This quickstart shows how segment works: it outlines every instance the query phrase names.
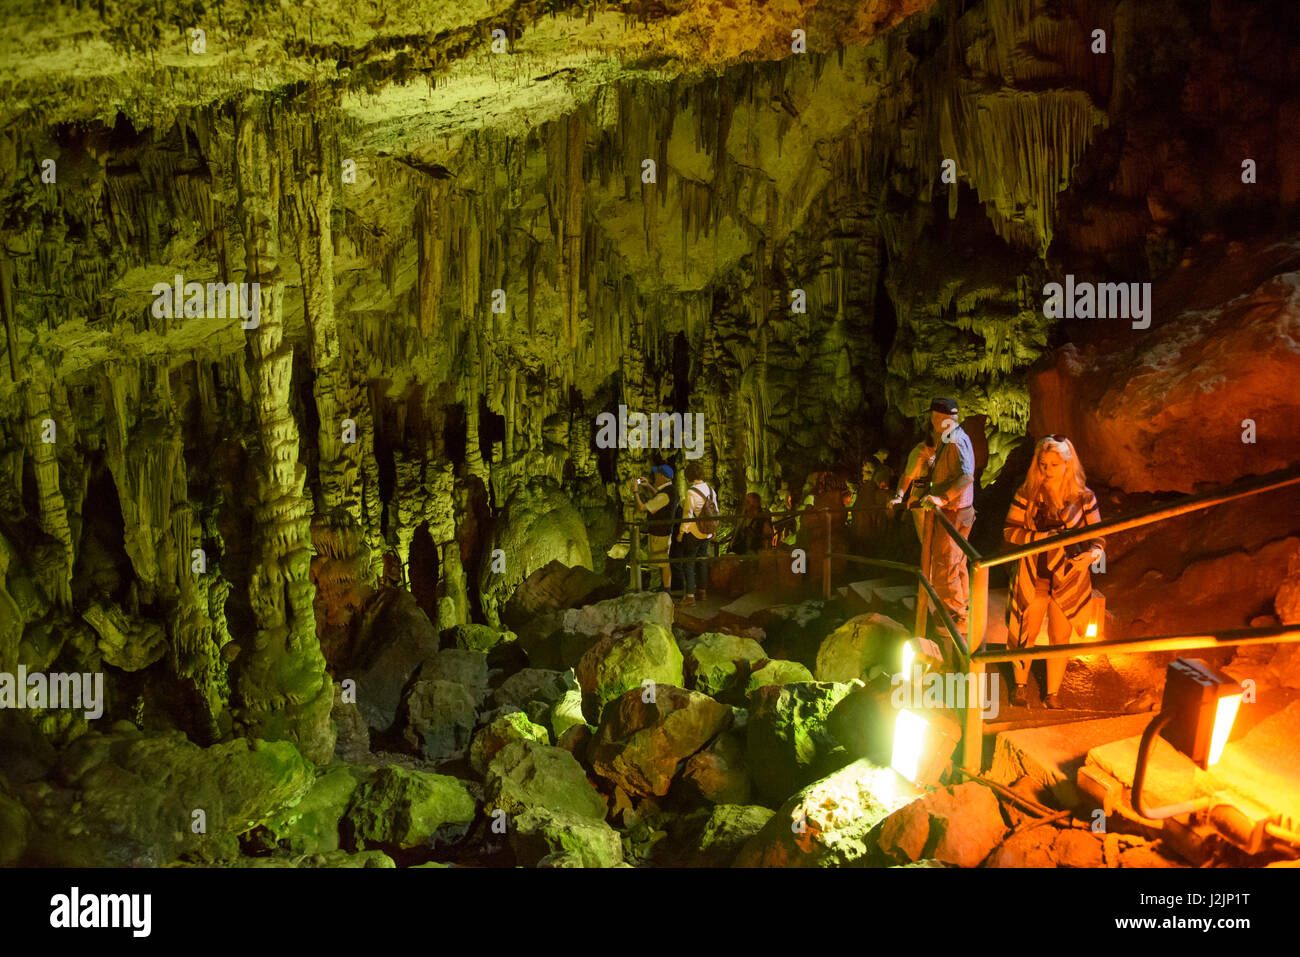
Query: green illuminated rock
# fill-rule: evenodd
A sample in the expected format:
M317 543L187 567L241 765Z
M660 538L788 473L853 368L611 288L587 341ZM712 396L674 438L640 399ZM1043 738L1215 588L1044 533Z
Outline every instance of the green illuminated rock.
M161 866L184 856L209 860L237 853L236 836L268 822L303 799L316 783L312 767L291 743L237 740L207 748L196 747L177 732L158 734L115 730L106 734L92 732L77 739L62 754L53 781L24 785L17 794L33 816L26 860L40 866Z
M784 659L772 659L765 665L751 674L746 685L747 693L768 685L781 685L802 682L811 682L815 680L811 672L801 663Z
M855 684L821 682L763 686L750 694L746 757L758 794L772 804L780 803L796 790L848 760L827 727L828 719L835 706L854 689Z
M612 867L623 862L622 841L618 833L604 821L567 811L556 811L534 806L514 816L509 822L509 841L519 863L528 866L557 867Z
M726 867L731 865L745 844L759 833L773 816L773 811L765 806L721 804L710 808L698 810L683 818L673 827L669 846L655 856L656 862L668 866L705 867Z
M486 776L486 804L491 810L502 809L509 815L516 815L530 809L570 813L583 818L603 820L606 813L606 803L587 778L585 771L569 751L528 740L517 740L509 743L496 754L489 764Z
M475 816L475 802L463 783L456 778L390 766L378 769L372 777L358 786L342 822L344 840L357 850L374 845L407 849L430 845L462 836Z
M606 636L590 648L579 662L575 672L584 693L593 699L594 714L599 715L606 704L631 689L643 689L647 682L678 687L684 686L683 656L671 632L660 624L646 622L634 630Z
M751 639L729 634L715 632L702 634L697 638L683 643L682 648L688 677L694 689L722 700L741 700L746 692L750 675L755 666L767 660L768 656L761 645Z
M873 666L880 665L892 673L901 669L901 662L898 658L901 645L911 637L911 632L901 624L884 615L874 613L856 616L840 626L824 639L817 653L815 674L818 681L850 681L854 679L869 680Z
M460 624L449 630L451 639L457 648L477 652L487 652L498 645L515 641L516 635L511 631L478 624ZM444 632L444 641L448 633Z
M266 827L274 841L293 855L311 855L331 852L339 850L339 825L360 782L371 776L372 769L343 765L336 765L320 770L310 791L295 805L275 815L267 822Z
M485 550L478 578L479 589L489 624L499 625L501 611L517 587L535 571L553 561L590 568L592 563L586 528L570 500L555 485L539 481L519 488L506 504L504 520L497 526L490 548Z
M555 742L559 743L560 739L570 728L581 725L586 725L586 720L582 708L582 695L580 690L568 690L563 697L553 705L550 715L550 728Z
M492 699L497 706L522 709L535 723L549 725L552 711L568 694L579 691L578 681L571 669L563 671L532 668L524 668L509 677L493 692Z
M512 740L531 740L545 745L551 743L546 727L532 723L523 711L515 711L500 716L481 728L475 733L469 749L469 762L472 769L479 775L485 774L493 757Z

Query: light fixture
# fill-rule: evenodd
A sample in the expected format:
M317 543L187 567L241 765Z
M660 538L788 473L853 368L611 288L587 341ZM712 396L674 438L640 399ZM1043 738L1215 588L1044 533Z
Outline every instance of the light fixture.
M1244 690L1237 682L1200 659L1177 658L1168 665L1161 712L1170 719L1162 733L1164 738L1204 769L1218 762L1226 743Z
M1208 807L1211 798L1204 797L1180 804L1151 809L1144 806L1142 791L1152 745L1157 733L1204 770L1218 762L1227 741L1244 690L1239 684L1201 659L1177 658L1168 665L1161 711L1145 730L1138 750L1132 793L1133 809L1148 819L1162 819Z
M919 786L936 785L947 767L953 751L961 737L961 729L957 722L939 710L931 711L924 718L914 709L900 709L897 714L894 731L893 748L890 765L893 770L910 782Z

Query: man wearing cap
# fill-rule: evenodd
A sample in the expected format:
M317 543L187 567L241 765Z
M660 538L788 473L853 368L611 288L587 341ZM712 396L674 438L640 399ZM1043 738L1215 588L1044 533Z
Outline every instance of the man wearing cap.
M667 562L674 527L670 521L676 517L677 493L673 480L674 470L667 465L653 466L649 479L637 478L634 484L634 495L637 507L649 513L647 526L648 536L648 554L652 563L657 565L661 572L662 590L669 591L671 579L670 566Z
M932 428L940 443L931 477L929 493L923 501L929 507L938 508L962 536L968 538L976 515L973 505L975 459L971 440L958 423L958 404L953 398L942 397L933 399L930 407ZM929 575L936 591L964 636L967 632L968 594L968 572L964 554L943 527L936 521L931 523Z

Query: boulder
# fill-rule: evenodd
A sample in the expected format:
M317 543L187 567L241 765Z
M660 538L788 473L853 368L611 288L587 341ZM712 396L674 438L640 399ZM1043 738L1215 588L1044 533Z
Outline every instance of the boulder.
M477 706L482 706L488 695L488 666L486 654L463 649L445 649L432 655L421 664L417 676L417 681L443 681L461 686L470 694Z
M161 866L179 859L212 860L238 855L237 836L267 823L276 814L300 801L316 783L312 766L290 742L238 739L204 749L188 741L181 732L147 733L119 724L109 733L85 733L62 751L51 778L17 786L12 790L31 815L25 863L31 866ZM193 824L202 819L207 833L194 833Z
M1282 271L1270 278L1239 273L1237 284L1185 295L1179 287L1197 281L1191 270L1172 273L1170 286L1157 286L1151 299L1158 305L1184 301L1185 311L1157 314L1149 329L1081 346L1068 344L1057 350L1052 363L1030 377L1030 435L1069 434L1080 454L1092 482L1133 493L1166 491L1186 493L1231 482L1241 476L1263 474L1295 464L1295 449L1291 431L1265 425L1300 420L1300 312L1293 304L1300 273ZM1259 423L1253 441L1244 441L1243 417ZM1295 269L1293 249L1290 264L1278 263L1278 270ZM1253 254L1262 261L1268 250Z
M766 662L768 657L761 645L750 639L724 633L710 632L682 643L686 674L691 687L698 691L723 700L731 698L742 700L747 691L749 678L755 667Z
M445 630L442 634L444 642L463 650L485 653L501 644L514 642L517 636L511 631L480 624L460 624Z
M512 675L497 688L493 695L493 702L500 707L515 707L527 713L530 719L539 724L549 725L552 709L571 692L580 694L578 682L572 670L563 671L533 668L525 668Z
M680 781L681 790L688 801L694 804L702 801L722 805L746 805L749 801L752 789L752 780L745 761L744 746L740 737L732 732L719 734L709 745L687 759Z
M900 645L911 637L911 632L897 621L878 612L856 616L848 620L833 631L823 640L817 653L815 675L818 681L847 681L855 679L866 681L870 678L873 666L880 665L891 673L902 668L898 656Z
M914 794L901 787L896 772L861 759L809 785L789 798L772 816L763 829L745 844L733 865L739 867L819 867L868 866L875 846L870 833L886 817L913 798Z
M397 719L403 692L421 663L439 651L439 636L433 625L408 592L390 588L379 592L367 605L357 620L355 642L347 663L339 672L339 679L352 678L356 683L356 704L369 728L376 731L388 730Z
M565 811L554 811L540 807L532 807L515 816L508 824L509 842L519 864L527 866L552 867L612 867L623 862L622 840L619 833L603 820Z
M729 867L746 843L761 831L763 827L773 816L773 810L761 806L721 804L710 808L704 808L683 817L671 828L669 842L655 854L654 862L663 866L688 867Z
M548 479L537 479L516 489L507 502L490 541L484 549L478 579L483 611L490 625L500 625L500 612L516 590L531 574L554 560L568 566L592 566L592 560L586 527L579 513L563 490Z
M426 759L433 761L449 760L463 755L469 744L478 716L477 699L463 684L444 680L418 680L411 689L406 702L406 725L402 734L410 744L418 748Z
M1043 825L1011 834L989 857L985 866L1000 868L1102 868L1108 866L1105 850L1105 837L1084 829ZM1143 843L1143 848L1133 848L1116 853L1119 866L1184 866L1153 851L1142 850L1153 846ZM1127 835L1122 836L1127 840L1138 840Z
M625 693L606 708L589 750L590 760L596 773L636 796L666 796L681 763L703 747L731 722L731 709L706 696L661 683L655 687L652 701L639 687Z
M1103 847L1104 837L1088 830L1077 828L1059 829L1053 842L1053 850L1059 867L1090 869L1106 867Z
M356 789L341 826L345 840L357 851L370 845L402 849L429 846L462 837L475 817L476 803L462 781L453 777L390 766L377 769L373 775Z
M593 729L588 725L584 723L571 726L556 739L556 745L574 755L576 759L588 766L587 759L588 749L593 736Z
M605 704L632 689L641 689L646 681L677 687L684 686L683 656L671 632L660 624L646 622L633 630L607 636L601 639L584 654L576 669L577 678L585 697L591 698L592 716L598 716Z
M561 627L564 632L574 635L593 637L605 636L647 622L653 622L670 631L676 616L672 600L666 592L630 592L621 596L576 609L567 610L561 618Z
M299 803L272 816L265 826L270 838L281 850L294 855L308 855L332 852L339 849L340 823L350 805L354 793L361 782L367 779L374 773L373 769L340 764L318 769L313 787Z
M485 778L488 807L493 810L500 809L513 816L534 808L556 813L567 812L583 818L603 820L607 810L605 801L596 790L573 755L561 748L548 746L529 740L515 740L503 747L490 762Z
M586 722L582 707L582 696L580 690L575 689L566 692L564 696L552 706L549 718L549 726L556 743L573 727L579 725L586 726Z
M618 585L585 566L567 566L558 561L551 561L531 573L517 588L502 612L502 619L515 629L525 629L538 616L594 603L617 595L620 590Z
M989 788L976 782L968 782L955 786L934 790L894 812L880 824L877 844L887 863L894 864L930 859L961 867L976 867L1000 844L1007 832L998 800Z
M811 682L815 680L812 673L801 663L784 659L772 659L750 675L746 685L746 693L768 685L781 685L800 682Z
M469 764L478 775L485 775L493 757L510 742L516 740L529 740L544 744L551 743L546 728L532 722L523 711L515 711L497 717L474 734L469 751Z
M813 683L764 686L751 693L747 730L747 761L758 793L766 801L776 805L808 783L827 774L846 760L827 727L827 721L832 710L856 685L848 683Z
M1278 620L1282 623L1288 625L1300 624L1300 546L1291 551L1287 558L1287 576L1277 590L1274 601L1274 606ZM1293 650L1298 646L1293 643L1282 646Z

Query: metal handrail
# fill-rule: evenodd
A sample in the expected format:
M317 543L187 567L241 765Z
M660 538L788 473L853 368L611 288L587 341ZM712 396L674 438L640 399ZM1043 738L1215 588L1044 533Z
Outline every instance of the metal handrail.
M1300 641L1300 626L1279 625L1256 628L1230 629L1215 632L1130 638L1054 645L1030 646L1002 651L985 651L974 654L971 659L988 665L1032 658L1078 657L1087 654L1137 652L1177 651L1224 646L1270 644Z
M982 560L980 553L974 548L965 536L960 534L939 508L929 509L933 515L970 561L979 564Z
M920 567L881 559L872 559L844 553L829 553L828 558L846 560L889 569L913 575L924 588L934 603L941 620L960 655L962 664L968 664L971 659L971 652L946 607L939 598L933 584Z
M823 506L817 506L804 509L773 512L770 508L759 513L759 517L764 517L770 520L797 517L807 514L832 514L841 513L846 514L852 510L847 507L834 508ZM678 524L693 522L701 516L674 518L661 518L642 520L640 515L628 520L628 525L643 526L652 522L659 525ZM733 520L748 516L744 513L735 513L711 516L712 520L722 521Z
M1250 496L1300 483L1300 470L1289 470L1273 474L1280 477L1266 480L1246 488L1228 492L1217 491L1188 496L1174 502L1154 506L1126 517L1107 520L1063 533L984 558L972 557L978 567L990 568L1056 548L1089 540L1105 533L1123 531ZM956 531L940 516L950 535Z

